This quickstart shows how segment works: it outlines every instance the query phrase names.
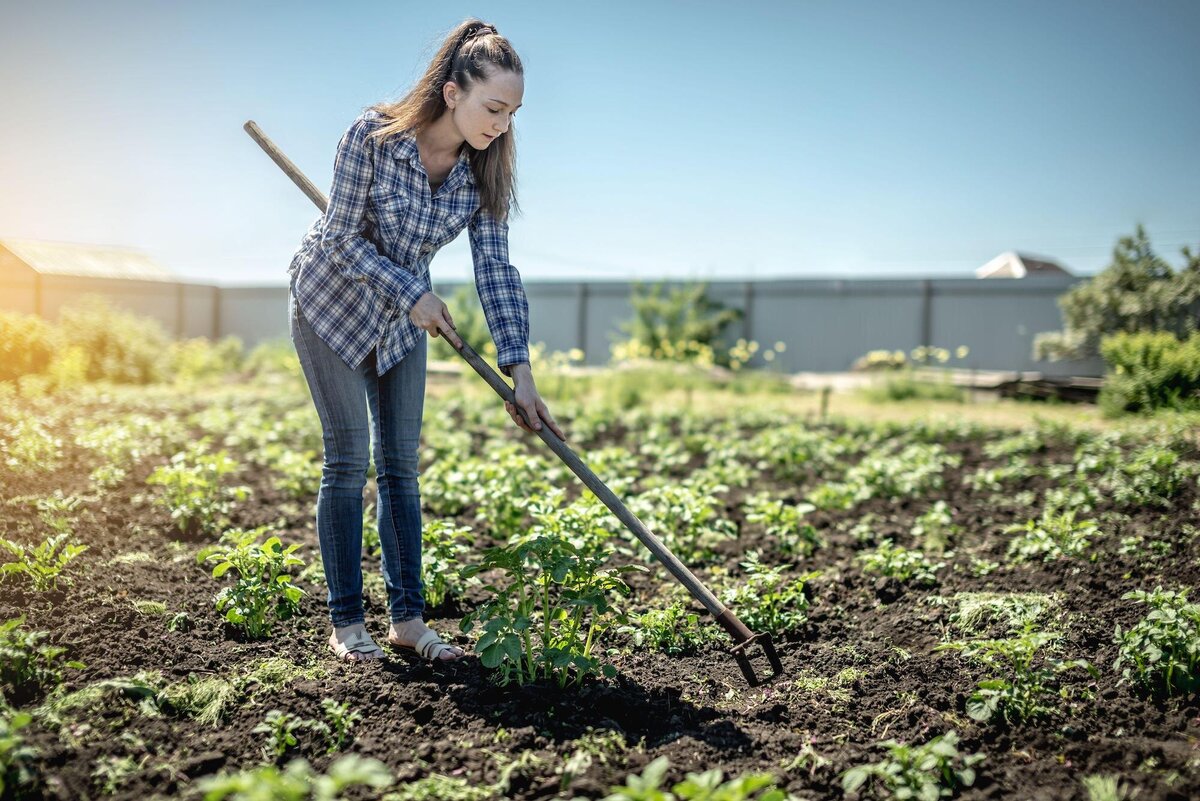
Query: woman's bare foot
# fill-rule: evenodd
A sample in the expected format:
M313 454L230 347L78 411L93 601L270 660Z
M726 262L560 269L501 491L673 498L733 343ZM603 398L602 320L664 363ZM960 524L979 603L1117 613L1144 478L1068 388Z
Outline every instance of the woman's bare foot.
M423 635L431 631L422 619L418 617L401 622L392 622L387 638L389 643L402 647L413 649ZM452 645L438 642L433 645L432 659L439 661L455 661L465 654L462 648Z
M365 624L360 623L342 627L335 627L329 639L329 646L338 657L347 661L375 661L384 658L384 653L374 642L366 631Z

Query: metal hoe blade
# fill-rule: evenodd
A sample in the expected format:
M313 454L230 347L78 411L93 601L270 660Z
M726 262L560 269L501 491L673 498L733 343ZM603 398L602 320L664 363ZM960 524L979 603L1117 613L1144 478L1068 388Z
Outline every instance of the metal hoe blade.
M749 685L753 687L782 673L781 663L769 633L754 634L726 607L713 594L625 505L547 425L535 431L546 444L651 552L668 570L709 612L735 642L730 650ZM247 121L243 127L268 155L314 203L324 213L329 201L266 136L253 121ZM517 406L512 388L463 340L459 354L506 402L513 403L526 421L530 422L521 407ZM756 642L761 645L773 673L761 680L754 672L747 651Z

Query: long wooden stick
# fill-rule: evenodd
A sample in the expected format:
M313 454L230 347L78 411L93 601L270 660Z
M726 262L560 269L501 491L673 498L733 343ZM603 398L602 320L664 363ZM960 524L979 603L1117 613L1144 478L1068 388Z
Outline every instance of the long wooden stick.
M756 637L625 505L580 458L575 452L545 424L535 431L546 444L577 476L638 538L715 618L737 643L744 643ZM247 121L243 127L268 155L316 205L324 213L329 201L252 121ZM462 339L462 348L457 351L466 361L505 401L513 404L528 425L530 419L516 402L513 390L476 352L466 341Z

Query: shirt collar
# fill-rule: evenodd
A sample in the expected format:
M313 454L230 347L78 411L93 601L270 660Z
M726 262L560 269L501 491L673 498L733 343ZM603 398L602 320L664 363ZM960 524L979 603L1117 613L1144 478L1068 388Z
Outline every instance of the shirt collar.
M411 130L403 132L392 137L391 142L392 156L398 160L407 160L415 165L420 163L419 152L414 134ZM467 152L467 147L465 142L458 160L444 183L456 185L463 179L456 177L461 174L467 183L474 185L475 179Z

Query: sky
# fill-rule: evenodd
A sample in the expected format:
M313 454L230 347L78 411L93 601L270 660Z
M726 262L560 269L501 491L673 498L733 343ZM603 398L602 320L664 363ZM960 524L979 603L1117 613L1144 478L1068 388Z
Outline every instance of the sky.
M357 114L376 101L400 98L422 73L444 35L467 16L488 20L511 41L525 65L524 105L515 118L519 214L510 225L510 260L527 280L729 279L963 276L1005 250L1054 259L1076 274L1092 274L1109 263L1114 244L1142 224L1158 252L1178 268L1181 246L1200 247L1200 2L1185 0L813 2L404 2L104 2L0 0L0 237L127 246L143 251L187 279L223 285L280 285L299 241L319 212L241 129L250 118L327 194L337 140ZM435 281L470 280L471 258L466 233L440 251L430 268Z

